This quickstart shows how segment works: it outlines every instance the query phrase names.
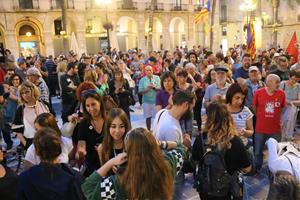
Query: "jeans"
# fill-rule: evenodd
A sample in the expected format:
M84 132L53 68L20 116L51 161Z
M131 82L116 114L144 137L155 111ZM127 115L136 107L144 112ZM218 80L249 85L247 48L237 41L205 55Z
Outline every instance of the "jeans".
M269 138L275 138L279 143L281 139L281 135L280 133L274 134L269 134L257 133L256 131L254 138L255 142L254 149L255 163L255 167L257 170L261 169L263 162L263 150L265 143Z
M175 185L173 197L173 200L180 200L182 199L183 191L185 177L183 172L181 169L175 179Z

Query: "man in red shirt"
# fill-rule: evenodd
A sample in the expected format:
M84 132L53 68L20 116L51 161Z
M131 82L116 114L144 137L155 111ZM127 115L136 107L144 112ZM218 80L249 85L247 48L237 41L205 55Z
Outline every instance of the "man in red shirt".
M271 137L275 139L280 143L281 137L281 115L282 111L286 104L285 99L285 93L279 88L280 80L279 76L273 74L269 74L266 79L266 87L258 89L255 93L253 99L253 108L256 113L257 118L256 121L256 131L254 139L255 147L254 145L255 162L255 166L258 171L261 168L263 163L263 154L262 154L265 143Z

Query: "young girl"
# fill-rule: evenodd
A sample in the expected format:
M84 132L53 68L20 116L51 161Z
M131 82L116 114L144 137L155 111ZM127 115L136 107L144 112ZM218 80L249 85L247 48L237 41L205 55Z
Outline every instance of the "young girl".
M118 108L112 108L108 114L107 123L108 130L104 136L103 141L103 143L99 145L98 150L99 159L102 166L105 163L109 160L113 158L117 155L123 152L124 152L124 139L127 133L131 128L131 125L129 120L128 119L126 114L122 109ZM114 173L115 172L115 168L113 168Z

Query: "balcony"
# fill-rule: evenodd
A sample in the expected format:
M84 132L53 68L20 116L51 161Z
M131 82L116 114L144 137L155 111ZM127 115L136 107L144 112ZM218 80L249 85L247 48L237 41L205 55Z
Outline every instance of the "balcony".
M118 11L119 10L136 10L137 8L137 2L132 2L132 0L120 0L122 1L117 1L116 3Z
M154 10L164 10L164 4L162 3L158 3L154 6ZM152 2L148 2L144 4L147 4L145 6L145 10L151 10L151 6L152 8L151 3Z
M51 9L62 9L62 0L51 0ZM74 0L68 0L66 1L67 3L67 9L72 9L76 8L74 6Z
M173 4L173 8L172 6L171 11L187 11L188 9L188 4Z

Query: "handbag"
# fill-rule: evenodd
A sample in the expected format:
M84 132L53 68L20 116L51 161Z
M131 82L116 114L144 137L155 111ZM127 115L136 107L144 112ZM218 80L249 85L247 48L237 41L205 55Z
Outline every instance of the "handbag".
M71 138L73 134L75 128L77 124L78 123L67 122L65 123L64 123L61 129L61 132L64 137L66 137Z
M110 95L105 95L103 98L104 103L105 105L105 109L108 111L113 108L117 108L118 106L118 105L113 99Z

